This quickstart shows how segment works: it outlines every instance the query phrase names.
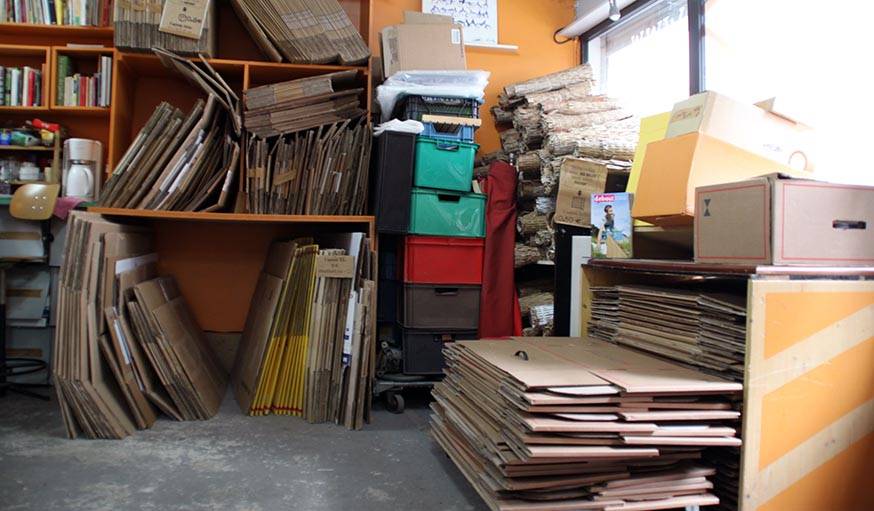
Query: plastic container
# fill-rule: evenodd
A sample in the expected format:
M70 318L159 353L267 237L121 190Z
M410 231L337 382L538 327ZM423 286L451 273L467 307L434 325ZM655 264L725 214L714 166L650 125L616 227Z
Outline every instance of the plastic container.
M420 135L434 139L463 142L473 142L475 130L474 126L466 126L455 124L427 122L423 122L424 130Z
M404 256L404 274L403 278L405 283L440 284L462 284L481 285L483 277L483 264L484 240L475 238L435 237L409 236L405 239Z
M478 330L480 291L482 286L462 285L403 284L403 326L408 328L435 329Z
M485 212L486 196L482 194L453 192L419 188L413 188L411 200L409 233L421 235L467 237L485 237Z
M375 139L374 166L376 170L376 183L373 200L377 231L381 233L391 233L406 234L409 225L410 201L416 146L416 134L387 131Z
M457 116L475 118L479 118L479 101L475 99L464 98L410 95L405 97L396 104L393 117L402 120L413 119L421 122L422 115L428 114Z
M460 340L472 340L478 338L476 330L417 330L404 328L402 335L403 369L404 374L419 375L433 375L442 373L444 366L443 348L445 343Z
M420 187L467 192L471 191L471 183L473 176L474 160L478 145L474 143L451 141L443 141L419 136L416 142L416 150L414 172L414 186Z

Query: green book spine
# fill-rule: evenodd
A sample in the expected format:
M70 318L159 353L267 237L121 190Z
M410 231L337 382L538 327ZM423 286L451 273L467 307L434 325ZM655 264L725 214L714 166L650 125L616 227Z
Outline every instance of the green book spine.
M57 74L56 97L56 105L61 106L64 104L64 78L69 75L70 69L70 58L67 56L59 55L57 59Z

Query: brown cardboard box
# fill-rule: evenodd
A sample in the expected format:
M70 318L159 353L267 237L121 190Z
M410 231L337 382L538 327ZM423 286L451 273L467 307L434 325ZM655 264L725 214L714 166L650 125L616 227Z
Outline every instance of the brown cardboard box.
M663 226L692 224L695 210L695 189L702 186L736 181L780 171L791 175L798 174L790 168L712 137L699 133L652 142L648 146L633 207L633 218Z
M815 132L808 126L772 112L759 106L736 101L726 96L712 92L703 92L675 104L671 114L665 138L671 138L697 132L716 138L798 170L812 171L815 167Z
M599 163L581 159L567 158L562 164L554 217L554 221L558 223L583 227L589 227L591 219L590 199L591 195L604 192L607 178L607 168Z
M696 261L714 263L849 266L874 264L874 187L845 185L799 179L775 174L739 182L702 187L696 190L695 242L694 247Z
M406 70L462 70L467 68L461 24L435 23L430 21L426 23L407 23L385 27L380 34L380 39L384 76L389 78L396 72Z

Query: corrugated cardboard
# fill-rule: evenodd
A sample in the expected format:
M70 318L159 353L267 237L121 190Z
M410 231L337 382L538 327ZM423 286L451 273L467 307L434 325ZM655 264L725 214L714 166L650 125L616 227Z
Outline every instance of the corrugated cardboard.
M562 164L554 218L555 223L585 227L589 227L591 218L590 201L591 194L604 193L608 171L606 167L599 163L581 159L567 158Z
M794 170L768 159L699 132L649 143L633 207L633 217L659 225L692 225L695 208L695 188L740 180L775 172L795 174Z
M671 112L663 112L663 113L641 118L640 124L638 144L636 148L626 188L626 192L631 193L636 193L642 167L646 153L646 149L649 143L664 139ZM646 226L651 224L637 220L633 223L637 226Z
M778 115L752 104L743 103L713 92L704 92L690 97L674 105L666 133L664 138L671 138L697 132L714 137L798 170L812 171L815 167L815 134L813 129L808 126Z
M380 39L384 76L389 77L400 70L452 70L467 69L461 24L429 23L403 24L385 27L380 34Z
M404 11L404 24L452 24L454 20L451 16L415 11Z
M874 264L874 187L845 185L789 178L775 174L744 181L697 188L696 195L695 237L695 260L703 262L754 264L846 266Z
M49 296L51 285L51 274L48 268L19 266L7 271L6 293L7 301L6 315L11 326L46 327L48 323Z

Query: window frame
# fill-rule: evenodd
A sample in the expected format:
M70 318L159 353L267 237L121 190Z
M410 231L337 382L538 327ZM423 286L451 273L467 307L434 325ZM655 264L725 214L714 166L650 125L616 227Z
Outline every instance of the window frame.
M689 30L689 94L694 95L704 90L705 44L705 11L704 4L706 0L687 0L687 7ZM588 45L590 41L602 35L608 31L623 24L635 12L646 7L660 0L636 0L621 10L621 16L619 20L614 22L607 19L596 25L584 33L579 37L581 64L588 63Z

